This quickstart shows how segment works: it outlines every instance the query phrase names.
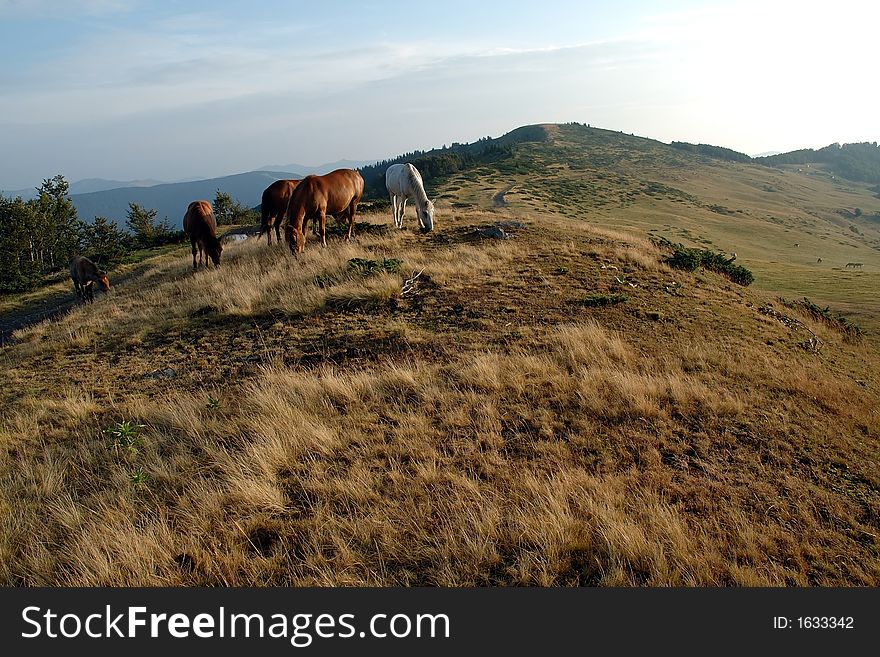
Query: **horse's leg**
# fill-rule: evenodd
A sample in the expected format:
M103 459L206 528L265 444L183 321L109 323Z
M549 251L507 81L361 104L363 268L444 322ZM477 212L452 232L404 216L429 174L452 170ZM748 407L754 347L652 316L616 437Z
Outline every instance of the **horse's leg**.
M402 201L400 205L400 211L399 228L403 228L404 219L407 200L407 196L403 196Z
M326 210L322 209L319 216L320 228L320 234L323 248L327 248L326 237Z
M281 232L280 234L282 219L284 216L280 215L275 218L274 228L276 235L276 242L281 245Z
M292 253L296 252L295 251L293 243L294 238L293 227L293 221L288 217L288 221L285 225L284 229L285 237L285 241Z
M196 259L197 248L196 246L196 242L193 238L193 240L191 240L191 246L193 262L192 266L193 270L197 270Z
M397 198L395 194L391 192L390 196L392 207L392 216L395 227L399 226L398 225L397 216Z
M304 252L307 236L308 218L304 217L296 236L297 240L297 252L300 253Z
M351 241L353 237L356 211L357 200L353 200L350 204L348 209L349 219L349 223L347 236L346 240Z

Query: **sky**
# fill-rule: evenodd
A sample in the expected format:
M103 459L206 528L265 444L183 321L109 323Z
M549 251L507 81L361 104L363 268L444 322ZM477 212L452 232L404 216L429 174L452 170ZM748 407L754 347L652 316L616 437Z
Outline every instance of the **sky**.
M661 140L717 144L750 154L862 141L878 141L880 124L876 45L880 28L880 2L753 0L707 2L646 0L506 2L467 0L393 2L289 1L0 0L0 190L26 189L59 172L72 182L85 178L181 180L226 175L277 164L316 165L341 159L374 161L406 152L498 135L531 123L575 121Z

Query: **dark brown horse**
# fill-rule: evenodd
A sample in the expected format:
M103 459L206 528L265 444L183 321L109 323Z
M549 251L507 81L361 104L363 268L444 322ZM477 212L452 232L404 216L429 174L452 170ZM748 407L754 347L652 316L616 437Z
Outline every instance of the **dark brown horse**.
M193 270L197 269L196 257L197 247L199 256L198 262L200 266L203 260L207 268L207 255L211 258L215 266L219 266L222 246L216 235L217 226L210 201L201 200L190 202L183 220L183 226L184 230L191 240L193 260Z
M84 256L74 255L69 262L71 278L73 282L75 292L78 298L84 302L90 303L94 301L93 286L96 281L105 291L109 291L110 285L106 272L100 269L90 260Z
M324 175L310 175L303 179L292 193L287 210L288 221L285 227L285 240L294 254L304 251L306 227L309 219L317 220L320 225L322 245L326 247L326 215L348 214L348 231L345 240L350 240L353 235L356 209L364 190L364 180L355 169L338 169Z
M267 234L268 244L272 245L271 230L274 229L279 245L281 241L280 229L292 193L300 181L288 179L282 179L274 182L265 189L262 195L261 206L261 225L258 237L265 233Z

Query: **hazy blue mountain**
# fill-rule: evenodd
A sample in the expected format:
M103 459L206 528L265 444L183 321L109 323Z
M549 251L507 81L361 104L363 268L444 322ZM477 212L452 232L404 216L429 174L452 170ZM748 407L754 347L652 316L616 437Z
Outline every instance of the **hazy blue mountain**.
M111 180L99 178L88 178L70 184L70 194L82 194L126 187L149 187L161 184L165 181L155 180L143 180L123 181Z
M127 187L70 195L81 219L91 221L96 216L102 216L116 221L120 226L124 226L129 203L133 202L147 209L156 209L159 220L167 216L173 228L181 228L183 216L189 203L195 200L213 200L218 189L225 192L246 206L253 207L260 204L262 191L276 179L302 177L295 172L279 171L252 171L235 175L188 182L157 184L149 187Z
M155 180L143 180L121 181L98 178L89 178L70 183L70 194L82 194L103 191L120 188L135 187L148 187L163 184L163 181ZM37 194L37 186L25 189L8 191L0 189L0 193L7 197L20 197L25 200L36 198Z
M5 197L12 198L20 197L24 200L28 200L37 197L36 188L26 188L28 189L10 190L4 190L0 189L0 194Z
M340 168L349 168L358 169L365 165L374 163L376 161L364 161L343 159L337 161L323 164L316 166L311 166L294 163L283 165L268 165L260 168L258 171L279 171L294 172L303 176L311 174L316 174L321 175Z

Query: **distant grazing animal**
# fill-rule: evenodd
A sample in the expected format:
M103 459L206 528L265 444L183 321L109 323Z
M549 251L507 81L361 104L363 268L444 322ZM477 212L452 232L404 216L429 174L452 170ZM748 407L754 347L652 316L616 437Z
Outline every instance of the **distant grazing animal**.
M863 263L859 263L851 262L845 265L846 268L861 268L863 267Z
M197 270L196 253L198 248L198 263L207 266L207 255L211 258L215 266L219 266L222 246L216 235L216 222L210 201L203 200L190 202L183 220L183 226L184 230L191 240L193 260L193 269Z
M353 233L357 206L364 192L364 179L355 169L338 169L324 175L309 175L300 182L291 195L286 213L285 238L292 253L299 253L304 250L306 237L306 225L310 219L318 220L321 232L322 245L326 247L326 215L348 214L348 230L345 240L351 240Z
M74 255L69 262L71 278L73 282L75 292L78 298L84 302L90 303L94 301L93 288L94 283L98 282L105 291L109 291L110 285L106 272L100 269L90 260L84 256Z
M417 215L421 232L425 233L431 231L433 226L434 205L427 197L421 175L415 167L409 163L391 165L386 171L386 187L391 199L393 219L397 228L402 228L407 199L414 199L417 205Z
M818 257L817 262L818 263L822 263L823 261L821 257Z
M272 245L271 231L274 227L277 243L281 244L281 235L280 231L291 194L300 181L290 179L276 180L263 191L261 203L261 225L258 237L265 233L267 234L268 244Z
M799 243L795 243L794 245L795 247L799 247Z

